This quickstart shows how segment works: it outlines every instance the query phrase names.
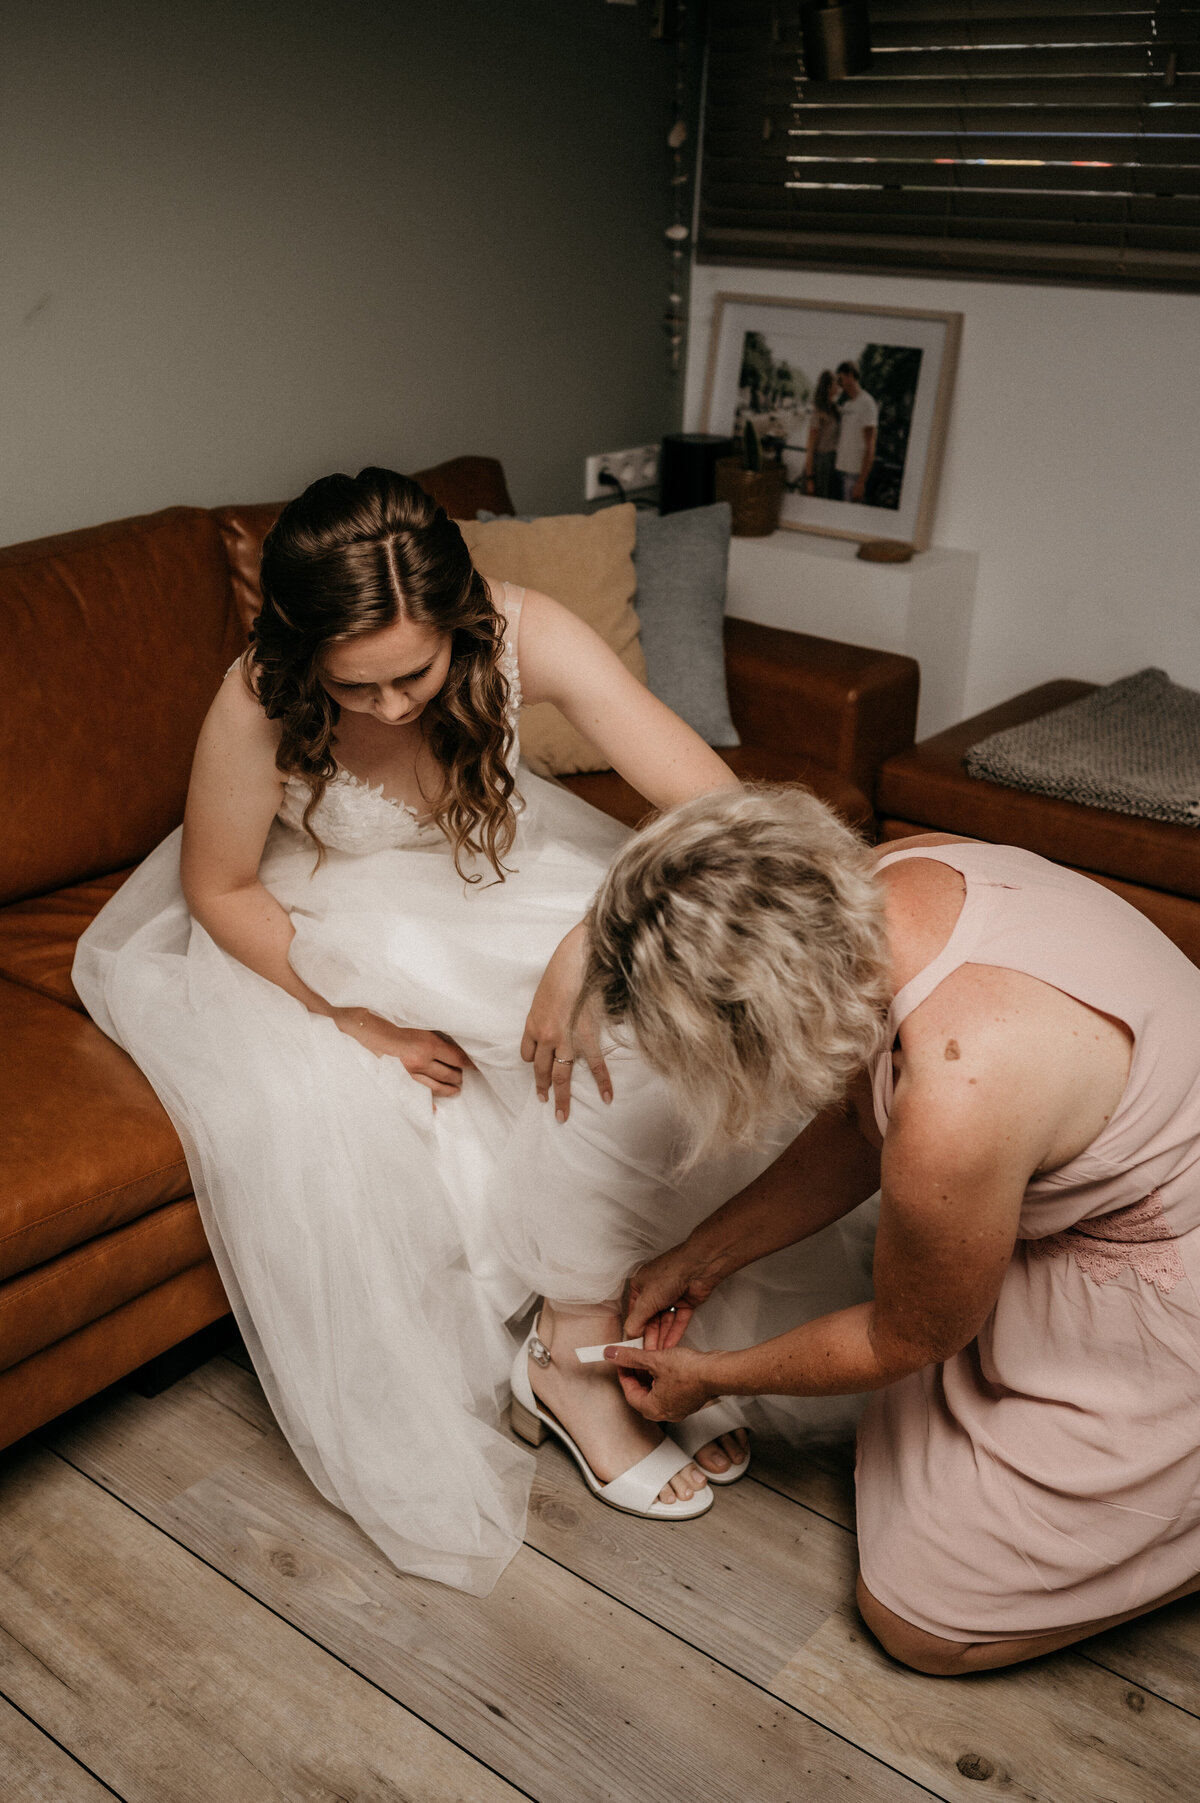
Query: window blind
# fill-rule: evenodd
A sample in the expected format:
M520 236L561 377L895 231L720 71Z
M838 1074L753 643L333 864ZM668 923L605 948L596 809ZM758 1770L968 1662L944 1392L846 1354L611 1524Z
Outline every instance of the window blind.
M1200 3L1176 5L1140 0L868 0L874 62L860 78L818 83L803 75L798 0L710 0L698 249L700 261L759 261L1200 286Z

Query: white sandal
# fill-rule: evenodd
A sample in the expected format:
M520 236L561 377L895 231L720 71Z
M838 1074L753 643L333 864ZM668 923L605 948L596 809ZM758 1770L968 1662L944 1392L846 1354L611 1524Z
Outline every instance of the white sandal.
M527 1362L530 1357L541 1366L550 1364L550 1354L538 1336L540 1315L517 1355L512 1372L513 1400L511 1414L513 1430L534 1447L540 1445L547 1431L555 1435L574 1459L589 1489L599 1500L623 1512L651 1519L674 1521L696 1518L710 1510L714 1498L707 1485L694 1493L690 1500L677 1499L672 1505L656 1500L668 1481L693 1461L669 1435L638 1463L608 1483L602 1485L568 1431L538 1402L529 1380Z
M723 1399L717 1399L679 1422L671 1424L668 1430L671 1438L691 1460L704 1445L725 1434L744 1427L744 1423ZM732 1462L725 1472L715 1472L702 1465L697 1467L704 1472L710 1485L728 1485L738 1481L746 1474L752 1460L748 1446L740 1463Z

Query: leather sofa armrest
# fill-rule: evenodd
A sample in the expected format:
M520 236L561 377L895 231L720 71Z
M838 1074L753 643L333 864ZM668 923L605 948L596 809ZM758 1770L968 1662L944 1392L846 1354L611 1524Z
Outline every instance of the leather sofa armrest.
M726 670L732 718L746 745L769 747L824 764L855 784L869 798L873 798L876 773L882 761L914 742L920 671L914 658L728 618L725 622Z

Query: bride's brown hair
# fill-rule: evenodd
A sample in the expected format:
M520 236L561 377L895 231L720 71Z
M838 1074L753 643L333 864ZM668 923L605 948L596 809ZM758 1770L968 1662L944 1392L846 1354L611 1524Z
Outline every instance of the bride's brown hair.
M282 726L276 762L281 772L303 778L312 789L302 822L320 847L309 820L337 768L331 747L341 709L322 684L319 665L326 646L392 625L401 618L451 636L451 660L446 681L426 710L430 748L445 773L445 787L429 813L451 844L456 867L469 883L481 878L463 869L463 854L486 857L501 881L514 836L513 779L507 764L513 734L506 715L510 688L498 665L505 628L457 526L416 482L392 471L368 466L353 478L340 473L317 480L285 507L264 543L261 568L262 607L252 628L245 669L269 718Z

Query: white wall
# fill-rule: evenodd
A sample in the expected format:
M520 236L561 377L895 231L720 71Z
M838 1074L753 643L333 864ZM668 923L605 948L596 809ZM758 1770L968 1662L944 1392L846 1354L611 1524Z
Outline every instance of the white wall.
M326 471L377 462L408 470L472 450L503 458L517 505L539 511L581 507L586 454L654 440L678 421L679 387L668 379L661 323L666 291L667 121L675 52L650 38L648 9L588 0L39 0L0 0L0 545L167 505L283 498Z
M1182 683L1200 688L1200 296L799 271L698 266L693 273L686 409L687 429L703 429L700 410L715 293L747 293L958 311L964 315L963 341L933 543L980 553L965 702L968 715L1049 678L1066 675L1104 682L1153 663Z

